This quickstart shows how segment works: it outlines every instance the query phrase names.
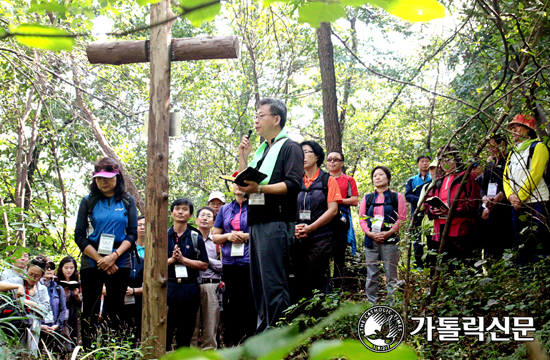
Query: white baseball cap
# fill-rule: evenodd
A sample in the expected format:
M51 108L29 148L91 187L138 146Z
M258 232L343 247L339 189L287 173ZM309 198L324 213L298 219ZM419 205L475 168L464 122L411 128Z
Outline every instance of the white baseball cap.
M209 195L208 202L209 202L213 200L214 199L218 199L225 204L226 203L225 194L219 191L214 191Z

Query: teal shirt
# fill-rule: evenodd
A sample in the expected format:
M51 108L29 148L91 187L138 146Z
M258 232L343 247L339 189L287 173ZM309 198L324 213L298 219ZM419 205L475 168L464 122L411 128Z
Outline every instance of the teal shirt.
M145 254L145 247L143 247L136 243L136 246L138 254L140 257L144 258Z

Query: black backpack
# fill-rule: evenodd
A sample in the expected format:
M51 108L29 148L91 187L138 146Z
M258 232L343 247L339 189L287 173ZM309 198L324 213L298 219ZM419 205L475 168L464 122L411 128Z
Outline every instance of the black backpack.
M529 155L528 157L526 167L529 171L531 163L531 160L534 154L535 147L540 143L542 143L540 141L536 141L531 144L529 148ZM550 169L549 171L550 163L550 159L546 164L545 170L542 177L545 182L547 187L550 187ZM543 142L542 142L545 146L547 150L550 154L550 150L547 145Z
M370 193L365 195L365 196L366 209L367 213L370 206L377 204L375 202L375 193ZM391 198L391 204L395 211L397 212L398 206L398 193L390 190Z
M0 294L0 331L3 331L7 336L16 337L32 327L33 323L33 319L28 316L20 305L19 300L15 298L15 296L13 292Z

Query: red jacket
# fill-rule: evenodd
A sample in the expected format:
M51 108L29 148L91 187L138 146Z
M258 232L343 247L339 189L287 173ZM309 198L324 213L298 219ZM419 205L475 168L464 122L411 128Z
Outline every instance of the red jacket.
M470 173L464 190L458 200L458 204L455 210L450 229L449 236L455 237L475 234L477 230L475 223L475 218L480 202L480 189L479 185L475 180L475 175ZM425 208L430 219L434 219L434 241L440 241L440 225L445 224L445 220L438 217L431 212L435 209L425 202ZM465 173L465 170L456 175L448 189L448 201L452 201L456 195ZM433 189L429 193L428 197L436 196L440 197L441 187L445 178L439 180Z

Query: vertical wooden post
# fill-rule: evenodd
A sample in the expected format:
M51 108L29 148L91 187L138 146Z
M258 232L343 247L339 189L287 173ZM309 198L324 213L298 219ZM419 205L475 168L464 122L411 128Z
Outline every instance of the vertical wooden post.
M146 255L144 275L144 293L142 322L143 326L142 335L146 359L160 359L166 352L167 306L167 256L168 194L169 188L168 175L169 141L170 67L171 22L151 28L150 52L151 56L150 79L150 102L148 136L146 198ZM151 6L150 22L154 24L167 19L172 16L169 0L164 0Z

